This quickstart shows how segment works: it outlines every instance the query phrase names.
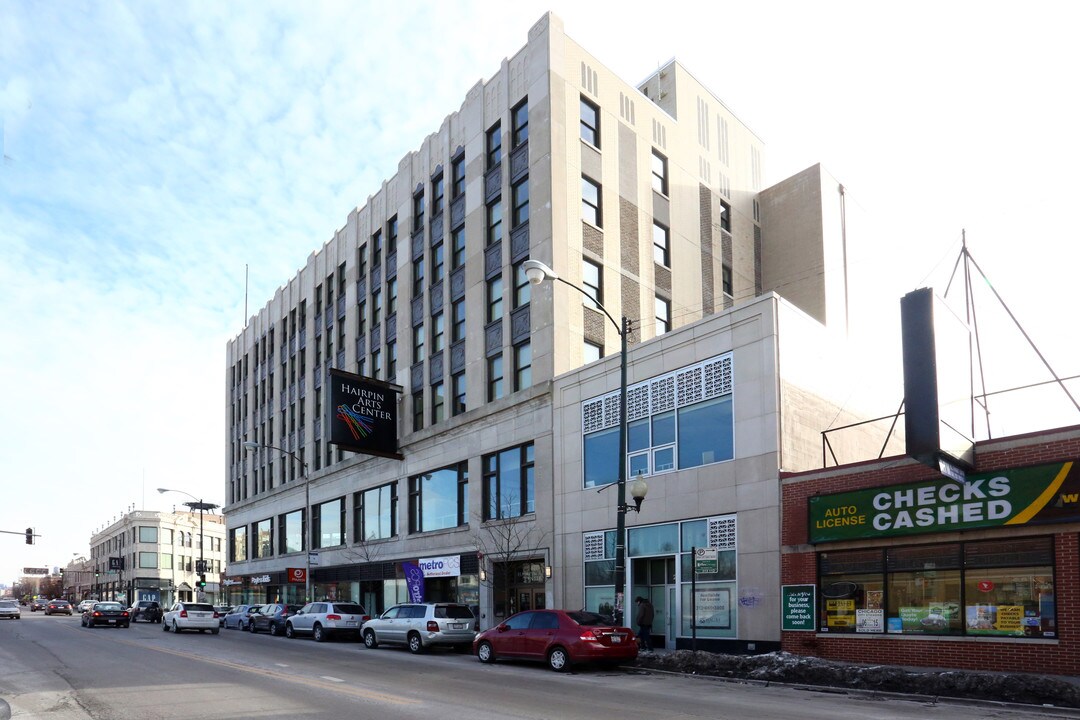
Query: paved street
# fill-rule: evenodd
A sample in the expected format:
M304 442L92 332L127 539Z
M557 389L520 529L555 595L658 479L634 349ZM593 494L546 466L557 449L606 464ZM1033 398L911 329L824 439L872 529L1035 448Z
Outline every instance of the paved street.
M416 656L398 648L367 649L360 643L341 641L318 644L309 639L294 640L223 630L220 635L163 633L159 625L137 624L128 629L81 627L78 616L45 616L24 611L22 621L0 621L0 698L10 705L12 718L123 720L134 718L354 718L363 719L512 718L739 719L777 720L796 717L814 720L1021 718L1033 713L951 704L941 705L752 686L618 670L588 669L560 675L539 666L503 663L483 666L472 657L445 651Z

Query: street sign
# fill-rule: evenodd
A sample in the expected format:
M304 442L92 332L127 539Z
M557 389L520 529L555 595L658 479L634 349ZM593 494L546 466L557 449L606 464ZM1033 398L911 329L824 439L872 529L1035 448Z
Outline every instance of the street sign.
M319 553L314 551L308 552L308 559L309 565L319 565Z
M696 548L694 558L694 571L698 574L714 574L718 572L718 550L714 548Z
M109 570L124 570L124 557L109 557Z
M783 585L782 590L782 631L814 631L816 627L816 606L815 597L816 587L812 585Z
M23 567L23 574L28 575L48 575L48 568L43 568Z

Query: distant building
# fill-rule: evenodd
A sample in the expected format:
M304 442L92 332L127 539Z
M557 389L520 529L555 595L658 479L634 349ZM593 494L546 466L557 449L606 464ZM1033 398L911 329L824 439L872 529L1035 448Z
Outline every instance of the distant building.
M75 600L90 598L116 600L128 603L143 600L156 600L166 605L176 601L204 598L214 602L221 594L221 573L225 564L225 525L222 516L204 514L201 520L198 512L134 511L127 512L90 538L90 559L74 561L65 572L65 588L72 587ZM201 592L198 583L197 563L201 556L207 562L206 587Z
M618 388L619 329L605 315L628 318L635 423L671 412L680 422L721 423L704 446L685 437L632 449L631 467L647 476L653 489L634 525L657 524L638 538L716 539L739 565L710 580L730 602L727 629L700 633L719 643L779 645L779 470L815 468L821 457L820 430L835 418L856 419L834 400L842 392L847 293L844 273L842 187L817 165L770 188L765 185L763 142L716 97L674 60L635 86L621 80L563 32L560 19L548 13L530 30L528 44L469 92L462 103L366 202L251 319L226 349L228 588L230 602L301 601L309 550L314 597L356 599L374 613L406 598L405 562L439 569L425 576L425 597L476 606L484 628L517 610L556 605L596 608L615 599L605 543L613 536L615 493L595 491L613 480L614 465L594 473L582 453L612 464L610 393ZM401 460L355 455L327 443L328 371L333 368L397 384ZM689 642L684 542L657 541L632 554L627 592L648 592L661 612L659 642ZM524 260L540 259L569 283L528 284ZM685 380L708 377L707 396L681 386ZM649 382L680 394L659 392L651 406ZM264 446L251 455L244 442Z

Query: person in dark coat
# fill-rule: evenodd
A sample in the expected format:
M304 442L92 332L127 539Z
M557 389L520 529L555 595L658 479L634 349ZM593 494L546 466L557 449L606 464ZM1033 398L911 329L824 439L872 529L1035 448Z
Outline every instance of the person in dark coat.
M646 651L652 651L651 633L654 616L654 608L650 601L644 597L638 596L635 600L637 605L636 622L638 626L638 634L642 649Z

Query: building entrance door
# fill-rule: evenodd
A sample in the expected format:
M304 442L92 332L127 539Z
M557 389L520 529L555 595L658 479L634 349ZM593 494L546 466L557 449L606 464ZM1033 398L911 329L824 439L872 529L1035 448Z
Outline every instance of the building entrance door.
M637 632L637 608L634 600L638 597L646 597L652 605L654 611L651 638L653 648L674 647L677 632L676 619L676 600L677 590L676 575L676 556L635 558L632 563L632 596L629 600L625 619L625 623Z

